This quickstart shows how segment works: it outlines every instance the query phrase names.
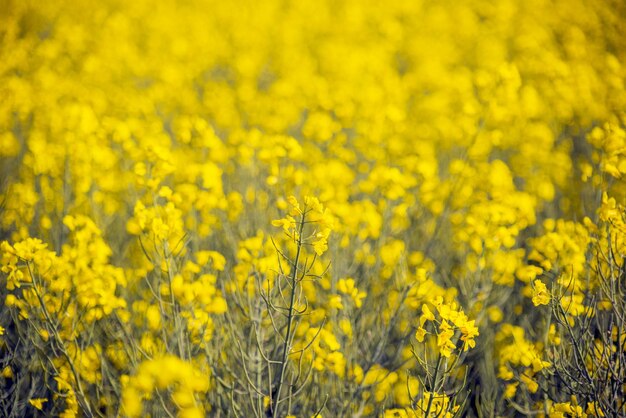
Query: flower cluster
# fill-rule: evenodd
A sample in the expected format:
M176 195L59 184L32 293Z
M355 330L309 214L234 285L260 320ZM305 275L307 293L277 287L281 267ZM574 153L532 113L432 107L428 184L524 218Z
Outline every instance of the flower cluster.
M462 343L462 351L466 351L470 348L473 348L476 344L474 339L479 333L474 320L469 320L463 311L458 309L455 303L449 304L444 304L442 298L440 297L435 300L435 310L437 316L431 311L427 304L422 305L422 313L419 319L419 327L415 333L415 337L418 342L423 342L427 334L432 334L436 335L436 343L440 355L447 358L452 354L452 351L457 349L457 345L453 340L457 333L461 334L459 338ZM427 324L433 324L434 331L430 332L426 330Z
M122 410L126 416L133 417L143 416L144 412L142 400L157 397L164 401L160 392L166 393L171 390L170 399L166 401L173 403L179 416L188 418L205 416L205 409L196 394L205 394L211 386L207 374L196 369L193 365L174 356L166 356L141 363L133 376L123 376ZM170 414L174 411L167 410Z

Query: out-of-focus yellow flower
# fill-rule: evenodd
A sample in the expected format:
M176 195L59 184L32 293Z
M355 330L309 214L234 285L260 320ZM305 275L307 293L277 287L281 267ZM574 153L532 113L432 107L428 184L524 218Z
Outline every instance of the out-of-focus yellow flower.
M545 284L541 280L537 279L533 281L533 294L532 301L535 306L543 305L547 305L550 301L550 295Z
M29 399L29 404L31 405L38 410L43 410L43 404L49 400L46 398L31 398L33 399Z
M426 334L428 333L424 328L420 327L419 327L416 332L415 335L416 340L419 342L423 342Z
M14 378L14 374L12 368L9 366L5 366L7 367L4 367L1 373L4 378L8 379L12 379Z
M363 298L367 295L366 292L361 291L357 288L355 284L355 280L351 278L344 279L340 279L337 283L337 289L338 291L351 297L356 307L359 308L362 306L362 302Z
M519 383L515 382L516 383L511 383L506 385L504 393L504 397L508 399L513 398L516 394Z
M426 304L425 304L423 305L422 306L422 315L420 318L420 325L423 326L426 321L433 321L435 320L435 316Z

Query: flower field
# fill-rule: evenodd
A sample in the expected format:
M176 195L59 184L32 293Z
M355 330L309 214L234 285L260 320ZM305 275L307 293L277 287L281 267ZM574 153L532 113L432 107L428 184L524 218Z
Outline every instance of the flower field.
M354 417L626 417L626 3L617 0L323 1L105 0L0 0L0 417Z

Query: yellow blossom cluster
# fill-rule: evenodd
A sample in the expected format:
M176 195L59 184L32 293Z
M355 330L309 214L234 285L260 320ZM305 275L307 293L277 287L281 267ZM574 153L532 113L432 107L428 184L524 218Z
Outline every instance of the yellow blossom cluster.
M430 333L425 327L427 323L432 323L436 328L435 332L439 355L448 358L457 347L456 343L452 340L459 331L460 335L459 339L462 341L462 351L466 351L475 346L475 338L479 333L474 320L469 320L462 310L457 310L456 303L445 304L441 298L435 300L435 308L438 315L436 316L425 303L422 307L422 314L419 320L419 327L415 333L415 337L418 342L423 342L426 335Z

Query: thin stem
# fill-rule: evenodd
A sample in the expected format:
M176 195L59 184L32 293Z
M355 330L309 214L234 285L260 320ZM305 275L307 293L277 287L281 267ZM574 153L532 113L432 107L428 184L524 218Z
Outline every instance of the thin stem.
M302 246L302 234L305 223L305 215L303 211L299 225L297 248L290 279L291 283L291 291L289 308L287 320L287 328L282 350L282 355L280 371L278 377L278 384L272 404L272 416L279 416L278 413L282 387L284 382L284 376L286 369L293 322L294 316L294 308L296 292L297 276L297 269Z
M440 354L439 353L435 370L431 387L431 391L426 411L425 412L425 416L428 417L430 412L436 391L437 380L438 378L438 374L442 359L442 355Z

